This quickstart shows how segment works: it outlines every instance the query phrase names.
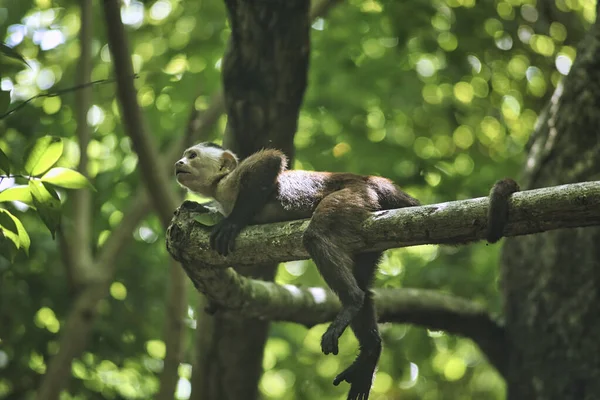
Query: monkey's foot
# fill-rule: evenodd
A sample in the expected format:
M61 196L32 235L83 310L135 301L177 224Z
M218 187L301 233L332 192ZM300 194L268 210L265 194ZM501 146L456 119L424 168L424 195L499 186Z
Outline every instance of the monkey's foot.
M358 358L345 370L335 377L333 383L336 387L343 381L350 383L351 387L346 400L368 400L373 378L373 374L375 370L375 365L367 360Z
M210 236L210 242L211 248L217 251L221 255L226 256L235 250L235 240L242 228L242 225L227 218L222 220L212 228Z
M339 350L338 347L339 337L342 335L338 331L332 323L327 330L323 335L321 340L321 344L322 352L326 355L330 354L337 355Z

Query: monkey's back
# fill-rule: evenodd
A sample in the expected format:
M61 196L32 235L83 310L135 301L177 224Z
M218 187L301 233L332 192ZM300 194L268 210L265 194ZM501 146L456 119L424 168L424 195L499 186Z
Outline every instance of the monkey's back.
M389 179L375 176L365 176L348 173L338 173L295 170L285 170L278 177L276 190L267 203L254 219L255 223L265 223L306 218L310 218L321 201L330 194L346 189L348 194L347 202L352 202L356 200L356 196L368 196L369 211L399 208L419 205L418 201L404 192Z

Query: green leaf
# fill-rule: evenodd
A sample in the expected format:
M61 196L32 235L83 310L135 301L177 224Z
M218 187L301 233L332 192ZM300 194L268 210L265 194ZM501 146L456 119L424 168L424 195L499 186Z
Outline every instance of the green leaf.
M26 254L29 255L30 238L23 225L20 220L6 209L0 209L0 237L8 240L2 240L5 242L11 242L14 246L15 250L23 249ZM10 251L11 246L9 244L9 250L11 261L13 261L17 251ZM6 246L4 242L2 248Z
M216 225L219 221L223 219L221 214L216 212L212 212L208 213L205 213L194 216L194 220L205 226L212 226Z
M28 254L29 256L29 250L31 242L30 238L25 228L20 220L11 214L16 225L17 225L18 233L21 243L21 245L27 256Z
M29 187L33 196L33 203L37 209L38 214L51 233L53 238L55 238L55 233L59 226L61 214L60 213L60 200L54 189L50 186L38 180L31 180L29 183Z
M4 209L0 209L0 228L3 232L4 236L11 240L20 249L20 241L18 237L18 229L15 222L11 217L11 213Z
M26 173L32 176L38 176L45 172L55 164L63 153L63 142L61 138L52 136L44 136L36 141L36 142L30 151L25 163L25 169Z
M10 173L10 162L8 158L4 152L0 149L0 170L4 172L7 175L11 174Z
M13 241L7 237L4 233L4 231L0 225L0 255L13 262L18 252L18 249Z
M60 167L50 169L48 172L41 177L42 181L50 183L60 187L71 189L78 189L86 187L94 189L91 184L85 176L74 170Z
M29 186L25 185L20 185L11 187L1 192L0 193L0 202L15 201L19 201L29 205L33 205L32 195Z
M0 224L2 229L2 233L10 240L14 243L17 249L22 248L28 256L31 240L21 221L6 209L0 209Z
M0 43L0 53L3 54L8 57L11 58L18 60L29 66L29 65L22 55L14 49L8 46L3 43Z
M11 96L9 91L0 91L0 114L4 114L8 110L11 100Z

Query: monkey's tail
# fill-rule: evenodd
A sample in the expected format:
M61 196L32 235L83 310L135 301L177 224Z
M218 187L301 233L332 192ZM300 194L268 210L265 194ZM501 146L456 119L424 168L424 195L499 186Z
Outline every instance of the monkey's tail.
M488 222L486 236L486 240L490 243L494 243L502 238L504 229L508 221L509 207L509 199L512 194L520 190L519 185L512 179L506 178L496 182L492 188L489 195L488 218Z

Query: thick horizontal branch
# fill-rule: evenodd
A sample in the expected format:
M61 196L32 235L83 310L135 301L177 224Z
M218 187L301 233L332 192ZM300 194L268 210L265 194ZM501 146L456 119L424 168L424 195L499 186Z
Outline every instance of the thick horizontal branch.
M376 212L359 228L351 244L356 253L360 252L427 244L461 244L484 239L487 222L488 199L486 197L424 206ZM302 245L302 235L310 221L306 220L251 226L243 230L236 242L236 251L226 258L209 249L209 228L196 221L195 217L209 210L198 208L180 207L176 212L167 235L167 246L172 255L180 261L201 263L207 265L226 267L232 265L240 266L305 259L309 257ZM508 223L504 232L505 237L537 233L557 229L600 225L600 182L594 181L519 192L512 195Z
M200 267L183 262L182 265L198 289L205 294L221 313L229 313L268 320L294 322L308 326L331 321L340 309L339 299L330 291L322 288L302 288L291 285L280 285L270 282L250 279L237 274L234 270L208 266ZM380 322L410 323L467 337L477 343L493 365L503 374L505 364L505 345L504 330L489 314L485 307L464 299L430 290L410 289L374 289L374 297Z
M504 328L492 317L484 306L468 300L436 291L416 289L400 288L402 289L375 289L375 300L380 322L408 323L418 325L433 330L439 330L469 338L477 344L490 362L505 377L507 362L507 350L505 332Z

